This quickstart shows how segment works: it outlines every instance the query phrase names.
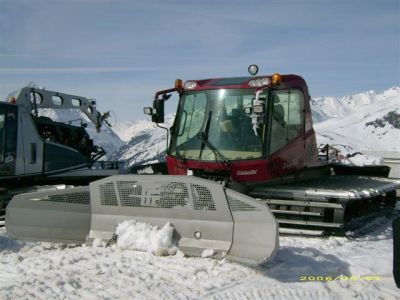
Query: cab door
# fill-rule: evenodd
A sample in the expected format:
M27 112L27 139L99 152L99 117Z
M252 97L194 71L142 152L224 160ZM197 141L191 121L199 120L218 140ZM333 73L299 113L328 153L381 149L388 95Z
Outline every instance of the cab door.
M306 166L305 153L304 124L305 109L304 108L304 96L301 90L294 89L272 91L271 115L269 141L269 152L272 172L274 176L280 176L288 173L292 173L297 170Z

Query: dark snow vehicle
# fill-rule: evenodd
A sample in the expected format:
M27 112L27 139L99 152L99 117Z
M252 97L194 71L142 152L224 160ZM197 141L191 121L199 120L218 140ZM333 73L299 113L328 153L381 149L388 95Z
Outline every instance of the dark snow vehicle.
M117 173L116 171L92 169L93 164L106 153L103 149L95 145L85 129L85 123L80 126L75 126L65 123L55 121L47 117L38 115L41 109L71 109L83 112L99 131L106 115L101 115L96 108L95 101L79 96L75 96L36 88L24 87L13 96L9 97L8 102L0 102L0 214L7 204L14 194L43 189L50 189L49 185L66 184L85 185L94 180Z

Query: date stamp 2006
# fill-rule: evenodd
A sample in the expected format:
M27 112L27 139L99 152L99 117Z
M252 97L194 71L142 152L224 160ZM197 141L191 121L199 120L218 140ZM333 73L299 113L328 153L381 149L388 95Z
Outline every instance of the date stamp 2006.
M308 281L360 281L380 281L381 277L378 275L370 275L356 276L350 275L352 276L340 275L335 276L327 275L329 276L324 275L308 276L303 275L305 276L299 276L299 281L305 282Z

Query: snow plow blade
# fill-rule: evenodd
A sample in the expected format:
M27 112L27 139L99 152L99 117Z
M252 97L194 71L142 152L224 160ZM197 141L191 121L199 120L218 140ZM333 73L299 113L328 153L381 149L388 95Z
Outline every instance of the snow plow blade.
M88 187L80 187L61 190L46 191L20 194L13 197L6 209L6 229L8 234L13 238L27 240L36 240L63 243L84 243L90 227L90 195Z
M271 258L278 249L278 225L268 207L249 197L225 188L220 184L194 177L183 176L141 175L119 175L102 179L91 183L89 187L67 189L60 191L41 192L17 195L8 205L6 213L6 229L10 236L19 239L37 240L67 243L89 243L96 239L108 241L113 238L117 224L132 219L161 227L169 221L175 228L174 238L180 250L191 256L201 256L205 249L213 249L216 257L224 257L228 259L252 265L260 264Z

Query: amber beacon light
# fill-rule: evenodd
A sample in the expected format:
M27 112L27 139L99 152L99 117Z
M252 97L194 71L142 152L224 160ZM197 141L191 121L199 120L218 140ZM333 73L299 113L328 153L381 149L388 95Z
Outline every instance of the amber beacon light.
M276 73L272 75L271 81L272 85L279 85L281 81L281 75L277 73Z
M175 82L175 88L179 90L181 90L183 86L183 83L181 79L176 79Z

